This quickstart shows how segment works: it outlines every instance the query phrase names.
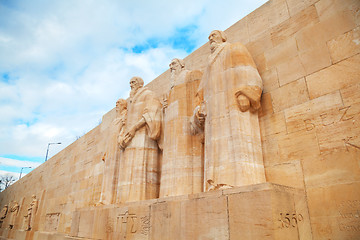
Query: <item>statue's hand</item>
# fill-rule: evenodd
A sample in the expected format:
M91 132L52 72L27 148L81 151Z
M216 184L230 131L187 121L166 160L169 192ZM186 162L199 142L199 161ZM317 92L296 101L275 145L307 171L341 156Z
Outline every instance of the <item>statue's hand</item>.
M125 149L126 148L125 137L126 136L120 135L118 137L118 143L120 147L120 148Z
M250 107L250 103L249 99L245 96L241 94L237 97L237 100L239 107L242 112L244 112L248 111Z
M129 132L124 136L131 139L134 137L136 130L136 128L134 127L132 127Z
M168 103L167 98L164 98L162 102L163 109L166 109L168 107Z

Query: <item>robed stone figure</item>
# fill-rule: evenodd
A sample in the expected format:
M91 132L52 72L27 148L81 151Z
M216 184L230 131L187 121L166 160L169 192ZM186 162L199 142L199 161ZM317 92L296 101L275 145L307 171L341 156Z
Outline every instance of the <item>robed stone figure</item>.
M10 207L10 211L9 228L12 229L14 227L16 218L17 218L19 211L20 207L18 203L16 202L18 201L14 201L14 202L11 208Z
M133 77L130 81L131 92L127 104L127 118L125 126L125 135L119 139L119 143L123 151L120 164L119 189L119 202L136 201L157 198L159 195L159 156L160 152L157 141L161 134L161 115L162 107L160 101L156 98L154 93L143 86L145 82L139 77Z
M8 211L8 205L4 205L4 206L1 211L0 216L0 229L2 226L2 224L7 215Z
M25 215L25 229L26 231L30 231L32 228L34 224L34 219L37 212L38 206L38 200L37 200L35 195L32 195L32 197L31 201L27 210L27 215Z
M262 81L252 57L244 45L237 43L231 44L226 42L227 38L224 32L216 30L209 35L209 41L211 50L197 95L202 102L195 108L191 124L194 131L199 133L203 132L205 137L204 169L205 190L224 188L247 185L265 182L265 178L262 154L260 131L257 111L260 107L260 101L262 90Z
M106 204L110 204L116 202L117 190L119 178L119 167L121 159L122 152L118 145L118 138L123 137L127 113L127 101L124 99L119 99L116 103L116 117L111 123L106 130L107 142L105 147L105 151L102 157L102 160L104 164L103 177L102 185L102 189L99 203L96 205Z
M170 66L171 75L170 80L170 88L164 98L164 116L163 120L164 132L163 153L161 173L160 193L160 197L192 194L203 191L203 178L202 143L197 139L198 137L191 134L189 122L195 105L195 95L201 79L202 74L199 70L191 71L185 69L184 60L175 58L171 61Z

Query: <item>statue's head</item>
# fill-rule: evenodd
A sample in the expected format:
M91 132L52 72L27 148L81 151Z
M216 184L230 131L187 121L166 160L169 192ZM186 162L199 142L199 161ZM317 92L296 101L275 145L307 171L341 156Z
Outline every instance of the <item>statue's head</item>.
M210 34L208 38L210 42L210 43L214 41L218 43L226 42L227 41L227 37L225 33L223 31L217 30L213 30Z
M142 87L143 87L144 83L143 79L140 77L134 76L136 77L131 78L130 82L130 86L132 91L135 91Z
M174 58L169 65L170 69L171 72L176 71L180 71L185 68L185 64L183 60L182 59Z
M36 197L33 193L32 198L35 199L36 199Z
M119 112L120 112L127 108L127 101L125 99L121 99L121 97L116 103L116 111Z
M210 34L208 38L209 39L210 47L212 52L222 43L227 41L227 37L225 33L223 31L217 30L213 30Z

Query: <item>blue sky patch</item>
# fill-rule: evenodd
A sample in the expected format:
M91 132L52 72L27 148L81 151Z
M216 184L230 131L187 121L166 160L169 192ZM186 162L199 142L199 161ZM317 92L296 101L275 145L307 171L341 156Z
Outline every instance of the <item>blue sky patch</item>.
M63 62L59 62L48 69L47 70L46 72L49 77L55 79L59 76L58 75L64 72L67 72L65 71L66 67L65 64Z
M43 148L45 149L44 153L44 157L40 156L42 157L36 156L37 157L26 156L16 155L10 154L0 155L0 157L12 159L27 161L38 162L43 162L45 158L45 156L46 146Z
M0 82L3 82L7 84L14 84L16 79L17 81L19 78L19 77L14 75L14 73L8 72L0 72Z
M184 27L176 29L176 31L174 35L169 39L168 40L172 45L173 48L178 49L184 49L187 53L191 53L194 49L196 47L194 39L192 39L193 33L193 32L197 30L199 28L195 25L189 25Z
M15 124L18 125L23 125L23 124L27 126L27 127L31 127L29 126L36 124L34 123L38 122L38 118L34 118L30 120L26 120L20 119L15 120Z
M192 38L193 32L197 30L199 28L195 25L187 25L187 26L180 28L175 29L175 33L171 36L167 38L152 38L148 39L145 43L137 45L131 48L131 51L138 54L148 50L151 49L156 48L162 45L170 45L172 48L177 49L182 49L186 51L187 53L191 53L195 48L196 47L196 43Z
M2 73L1 76L1 81L7 83L11 82L10 81L10 73L6 72L7 73Z

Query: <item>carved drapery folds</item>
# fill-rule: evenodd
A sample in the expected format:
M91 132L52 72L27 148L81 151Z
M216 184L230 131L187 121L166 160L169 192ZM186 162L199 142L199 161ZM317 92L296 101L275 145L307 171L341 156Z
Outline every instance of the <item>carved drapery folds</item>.
M25 220L25 229L26 231L30 231L32 229L35 216L37 212L38 206L38 200L37 200L35 195L32 195L32 197L31 201L27 210L27 215L24 216Z
M202 101L195 109L191 124L195 133L199 132L204 134L205 153L204 158L204 185L205 190L247 185L265 182L259 125L257 111L260 106L260 100L262 89L262 80L251 56L245 46L240 43L231 44L226 42L226 36L224 32L216 30L210 33L209 40L211 51L199 89L198 93Z
M110 125L106 130L105 134L107 134L109 141L108 140L105 147L105 151L102 156L102 160L104 165L103 171L102 188L100 197L100 201L96 205L110 204L116 202L117 187L119 179L120 162L122 158L122 152L118 144L118 139L122 137L124 133L125 126L127 114L127 101L124 99L119 99L116 103L116 116Z
M163 124L164 128L163 159L161 169L160 197L183 195L195 193L202 191L202 180L203 176L202 159L202 143L198 141L197 137L192 135L189 124L193 109L195 106L195 94L199 84L202 74L200 71L186 71L184 61L180 59L173 59L169 66L171 71L170 88L165 97L167 103L164 112Z
M123 150L120 165L121 172L119 176L118 193L118 201L122 202L143 200L155 198L159 197L159 157L160 151L158 143L161 133L161 115L162 107L160 102L153 92L142 86L144 83L140 77L135 77L130 80L131 91L130 96L127 102L127 117L125 127L125 134L119 138L119 144Z
M10 215L9 224L9 228L12 229L14 227L16 218L18 215L20 207L18 203L16 202L18 201L14 201L13 204L10 209Z
M8 205L4 205L4 206L1 211L0 216L0 229L2 226L3 222L7 215L8 211Z

